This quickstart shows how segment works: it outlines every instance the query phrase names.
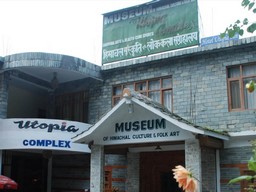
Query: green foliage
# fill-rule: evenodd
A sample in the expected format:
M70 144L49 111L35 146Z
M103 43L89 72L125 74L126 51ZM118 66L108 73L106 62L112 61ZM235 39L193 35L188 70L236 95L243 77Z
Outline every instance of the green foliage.
M252 171L255 171L256 173L256 159L253 157L255 156L251 157L251 158L248 162L248 169Z
M229 184L231 184L243 181L245 180L250 181L256 177L254 176L247 175L243 175L238 177L237 177L229 181Z
M219 37L223 38L227 35L232 38L237 33L241 36L243 36L244 32L244 28L246 28L247 32L252 33L256 30L256 22L250 23L247 18L244 18L242 21L238 20L225 29L225 31L219 35L221 36ZM255 14L256 12L256 7L255 0L242 0L241 6L245 7L243 8L248 8L248 11L250 11Z
M239 183L237 182L245 181L249 181L253 184L249 184L247 189L246 187L245 190L251 192L255 192L256 186L254 186L254 181L256 178L256 140L253 140L252 143L252 150L253 154L249 161L248 162L248 170L252 171L255 174L251 175L243 175L230 180L228 184Z

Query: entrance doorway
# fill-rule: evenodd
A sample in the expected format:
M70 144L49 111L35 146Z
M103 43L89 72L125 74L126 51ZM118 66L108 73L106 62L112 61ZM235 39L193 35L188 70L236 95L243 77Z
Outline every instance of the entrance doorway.
M12 158L12 176L19 185L17 192L44 192L46 191L47 181L47 159L43 158L42 154L26 153L16 153Z
M178 187L178 184L173 177L173 173L172 170L176 165L180 165L184 166L185 162L185 152L183 151L164 151L162 152L144 152L140 154L140 192L179 192L183 191Z

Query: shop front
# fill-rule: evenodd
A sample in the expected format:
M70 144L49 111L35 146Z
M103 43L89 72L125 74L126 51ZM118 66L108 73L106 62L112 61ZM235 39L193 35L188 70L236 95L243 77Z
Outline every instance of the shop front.
M77 143L85 143L89 145L91 149L91 178L90 185L91 191L96 192L104 191L107 192L116 187L121 191L148 192L152 192L159 191L163 192L172 191L179 191L177 184L173 178L171 170L177 165L182 165L193 170L198 180L202 180L202 170L207 166L203 166L202 159L208 154L213 153L215 158L218 150L223 147L223 140L228 140L228 136L224 134L218 133L193 124L172 113L159 104L141 94L125 89L123 93L124 98L95 124L86 131L73 138L73 141ZM109 166L110 162L108 156L116 154L125 156L126 160L123 168L125 173L122 178L118 178L117 165L113 166ZM216 170L214 170L213 177L213 181L219 180ZM217 160L211 163L216 167Z
M90 114L89 109L89 100L92 105L92 97L94 93L91 87L101 83L100 67L78 58L65 55L36 52L27 52L6 56L0 60L0 66L1 70L0 77L0 173L9 177L17 181L19 185L18 192L48 192L52 191L73 192L79 192L89 188L90 174L90 151L87 145L75 144L71 142L71 138L89 127Z
M89 157L90 151L87 145L75 143L71 142L71 137L83 131L86 131L90 125L85 123L81 123L73 121L46 119L24 118L15 118L11 119L0 119L0 149L1 153L0 162L2 168L1 172L11 176L18 182L19 186L18 191L21 192L25 191L27 192L38 191L47 192L60 190L60 185L66 173L62 168L69 163L74 167L77 158L82 161L84 158ZM84 185L81 189L87 189L86 182L83 181ZM71 180L75 173L69 172ZM62 179L59 175L62 174Z

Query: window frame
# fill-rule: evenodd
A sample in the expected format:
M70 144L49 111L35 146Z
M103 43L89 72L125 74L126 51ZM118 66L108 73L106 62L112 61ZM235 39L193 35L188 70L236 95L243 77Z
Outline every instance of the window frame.
M226 69L227 88L228 100L228 110L231 112L248 110L252 110L256 109L256 107L254 108L246 108L245 105L245 98L244 89L245 91L244 85L243 83L244 79L252 78L256 78L256 74L254 75L250 75L244 76L243 73L243 67L251 65L255 65L256 67L256 63L247 63L249 64L244 64L229 66ZM232 101L231 86L231 82L234 82L237 81L239 82L239 88L240 104L240 108L232 108ZM239 76L237 77L233 77L229 78L229 70L237 67L239 67Z
M119 101L122 99L122 95L123 89L127 87L128 86L132 86L135 91L149 97L149 94L153 92L159 92L160 94L160 104L164 105L164 92L166 91L170 91L172 92L171 99L171 111L173 111L173 81L172 76L166 76L162 77L154 78L150 79L142 80L131 82L126 83L122 84L113 85L112 88L112 106L116 105L118 102L118 100L116 103L116 99L119 99ZM153 82L154 81L160 81L160 85L159 89L155 89L149 90L149 82ZM171 84L170 87L164 88L163 85L163 80L165 79L169 79L171 80ZM146 89L144 90L136 90L136 85L141 84L143 84L146 83ZM115 95L114 91L118 86L120 90L121 90L119 95Z

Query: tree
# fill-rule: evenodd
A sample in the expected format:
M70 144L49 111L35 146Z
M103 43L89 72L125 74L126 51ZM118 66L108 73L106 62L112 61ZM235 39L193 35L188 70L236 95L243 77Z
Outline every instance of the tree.
M252 33L254 33L256 29L256 23L255 21L251 23L249 22L248 18L244 18L241 22L241 20L238 20L233 24L226 28L224 32L220 34L220 37L223 38L227 35L231 38L234 37L237 33L241 36L243 36L244 32L244 28L246 28L247 32ZM256 6L255 2L256 0L242 0L241 6L245 7L243 8L248 8L248 11L250 11L255 14L256 14ZM254 92L256 85L256 84L254 81L250 81L250 82L246 84L246 88L250 93Z
M227 35L230 37L235 37L233 36L237 33L241 36L243 36L244 32L244 28L246 28L247 32L252 33L256 30L256 22L249 22L248 18L244 18L243 20L237 20L234 24L230 24L230 26L226 28L224 32L220 34L220 37L223 38ZM243 8L248 8L248 11L250 11L256 14L256 7L255 0L242 0L241 6L245 7Z

